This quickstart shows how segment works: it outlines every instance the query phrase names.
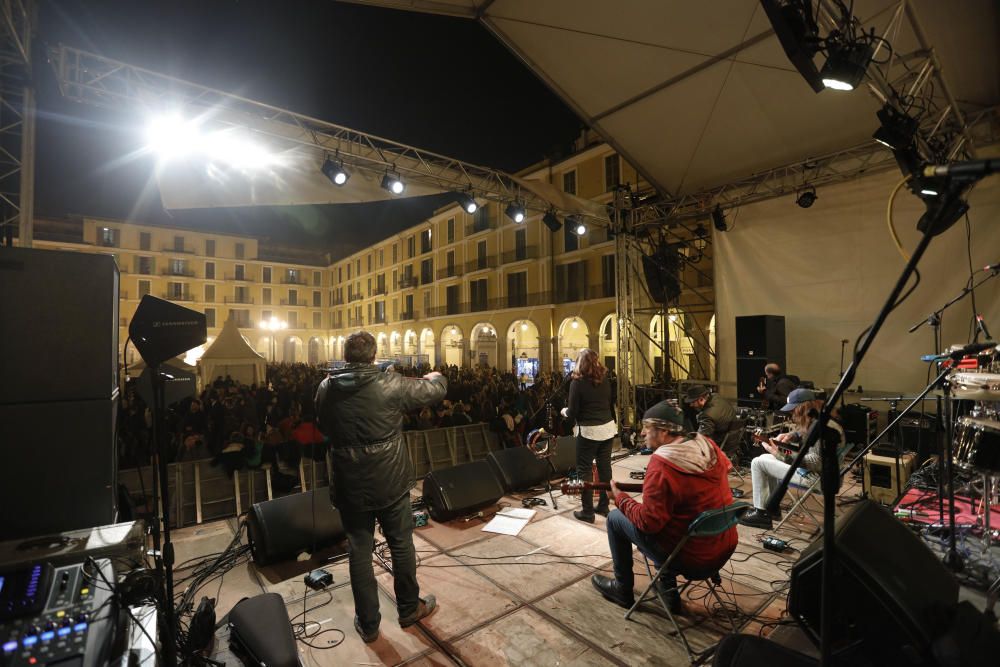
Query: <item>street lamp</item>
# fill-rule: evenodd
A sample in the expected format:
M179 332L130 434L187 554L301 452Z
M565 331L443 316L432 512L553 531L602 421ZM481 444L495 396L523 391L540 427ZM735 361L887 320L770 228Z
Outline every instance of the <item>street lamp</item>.
M259 322L259 328L270 331L270 339L271 361L273 364L275 361L275 331L287 329L288 323L272 316L269 320L263 320Z

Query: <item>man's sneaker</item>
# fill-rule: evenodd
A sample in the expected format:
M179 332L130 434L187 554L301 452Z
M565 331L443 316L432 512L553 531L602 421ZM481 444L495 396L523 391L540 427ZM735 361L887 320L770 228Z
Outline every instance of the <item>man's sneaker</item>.
M767 511L755 508L743 515L740 521L742 525L770 530L773 527L772 520Z
M595 574L591 579L593 586L607 599L623 607L627 608L631 607L634 602L634 592L630 589L626 589L615 578L611 578Z
M411 626L419 621L433 613L436 608L436 598L432 595L428 595L420 599L417 610L413 613L405 617L400 617L399 621L400 627L405 628Z
M377 628L372 632L365 632L362 627L359 618L355 615L354 622L354 627L365 643L371 643L375 641L379 638L379 629Z

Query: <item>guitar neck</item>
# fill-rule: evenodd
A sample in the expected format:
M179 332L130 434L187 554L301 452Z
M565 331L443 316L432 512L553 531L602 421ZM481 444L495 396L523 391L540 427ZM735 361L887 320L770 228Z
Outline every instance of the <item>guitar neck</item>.
M629 492L641 492L643 489L643 483L639 482L616 482L616 486L622 491ZM610 490L610 483L594 482L584 483L584 488L595 490Z

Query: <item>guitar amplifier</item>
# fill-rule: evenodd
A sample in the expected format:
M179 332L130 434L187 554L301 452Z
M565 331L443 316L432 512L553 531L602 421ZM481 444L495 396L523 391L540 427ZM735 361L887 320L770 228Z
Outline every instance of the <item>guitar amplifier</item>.
M899 456L898 467L895 457L867 454L864 460L864 490L873 500L886 504L891 504L900 496L914 468L916 454L908 452Z

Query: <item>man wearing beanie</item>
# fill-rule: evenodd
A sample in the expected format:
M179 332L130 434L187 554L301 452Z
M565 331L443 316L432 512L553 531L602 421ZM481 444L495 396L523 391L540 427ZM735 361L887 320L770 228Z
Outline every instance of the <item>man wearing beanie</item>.
M729 460L716 444L701 434L684 434L684 420L681 411L664 401L647 409L642 421L645 446L654 450L646 470L641 503L620 491L612 480L612 495L617 508L607 517L607 528L615 578L594 575L591 582L604 597L624 607L630 607L634 601L633 544L659 569L686 533L691 522L703 511L725 507L734 501L728 483ZM735 550L738 540L736 526L718 536L691 538L674 561L681 572L714 573L725 564ZM680 611L681 601L674 582L666 575L660 579L660 588L672 611Z
M716 444L721 446L730 428L731 424L736 418L736 410L730 402L702 385L693 385L688 388L683 401L697 412L697 432L711 438Z

